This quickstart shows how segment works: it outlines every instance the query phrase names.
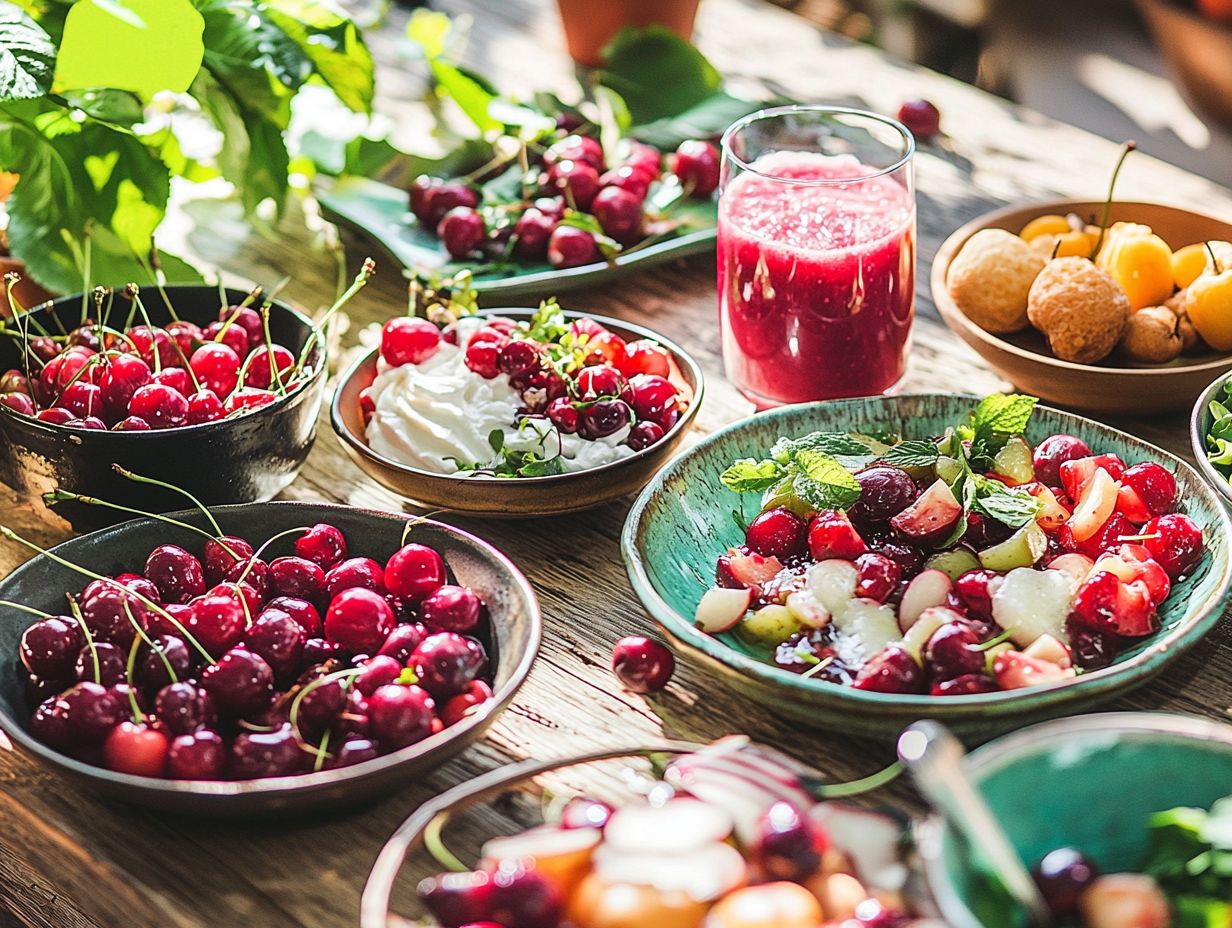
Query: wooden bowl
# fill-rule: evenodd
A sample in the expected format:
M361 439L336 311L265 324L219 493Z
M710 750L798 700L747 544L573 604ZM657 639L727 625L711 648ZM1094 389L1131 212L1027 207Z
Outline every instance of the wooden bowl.
M1178 77L1187 95L1200 111L1232 128L1232 28L1215 22L1201 15L1195 10L1172 0L1137 0L1137 5L1172 69Z
M1115 354L1092 366L1064 361L1053 356L1043 335L1033 328L1002 337L985 331L969 319L950 297L946 281L952 259L974 233L991 227L1017 233L1031 220L1042 215L1075 213L1085 218L1102 216L1103 203L1065 199L1016 205L989 212L967 223L945 240L932 263L931 280L932 298L947 326L1018 389L1056 404L1088 412L1120 414L1151 414L1189 407L1215 376L1232 368L1232 355L1215 353L1181 357L1163 366L1122 367ZM1109 220L1146 223L1174 249L1209 239L1232 240L1232 223L1180 207L1144 202L1115 202Z
M489 652L494 696L482 709L425 740L353 766L296 775L247 780L191 781L142 777L113 771L72 758L36 740L29 731L30 706L25 694L25 674L16 658L19 640L34 618L9 606L0 606L0 727L15 744L58 772L102 794L137 804L144 808L193 815L239 817L270 815L376 800L428 774L479 738L511 701L528 674L541 642L542 621L537 599L528 579L501 553L481 539L452 526L426 519L416 521L410 537L439 551L456 581L472 587L490 607L490 621L476 632ZM401 546L409 517L324 503L273 502L211 508L224 532L262 539L322 521L340 527L358 553L384 561ZM51 550L55 556L89 570L110 575L140 569L149 551L159 544L174 543L199 551L202 537L165 521L145 517L72 539ZM45 554L30 560L0 582L0 598L57 614L64 610L64 593L81 591L88 579ZM199 510L173 513L170 518L201 528L208 526ZM291 539L285 538L271 546L270 557L292 553Z
M497 518L518 518L556 515L588 509L639 491L673 455L696 416L704 391L703 374L698 364L682 349L653 331L614 319L568 311L565 318L576 319L585 315L626 340L651 339L673 355L684 380L693 389L693 398L676 423L659 442L618 461L582 471L545 477L507 478L440 474L403 464L374 452L367 444L359 397L360 392L372 383L376 375L376 350L356 361L342 377L331 406L331 421L336 434L355 463L377 482L416 505L429 510L446 510ZM529 309L490 309L483 313L524 321L534 314Z

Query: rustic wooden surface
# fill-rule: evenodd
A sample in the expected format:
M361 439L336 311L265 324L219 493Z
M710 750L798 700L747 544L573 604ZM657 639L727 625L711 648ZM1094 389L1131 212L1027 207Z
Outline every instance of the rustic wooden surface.
M0 744L0 923L60 927L340 926L356 923L359 893L375 854L394 827L424 799L479 772L520 758L562 755L592 746L639 742L660 735L705 740L737 730L783 746L838 779L870 772L891 760L888 746L855 743L838 735L801 732L728 695L693 667L683 664L665 694L646 700L623 692L606 667L611 643L624 634L654 630L628 588L617 541L628 504L621 502L587 514L545 521L506 523L451 519L502 547L530 576L540 595L548 629L539 661L513 707L493 727L486 741L422 782L410 783L376 807L327 819L246 825L178 820L98 799ZM953 81L892 63L872 48L847 46L760 0L705 0L699 24L699 44L739 90L781 92L803 100L854 103L891 114L905 97L927 96L941 107L947 138L922 150L917 160L920 222L917 321L907 389L988 391L1006 386L942 326L928 297L928 271L935 249L950 231L974 215L1003 202L1060 194L1089 197L1102 191L1118 147L1074 128L1056 125ZM570 305L653 326L695 353L711 379L696 435L746 416L752 409L721 377L712 260L698 259L658 269L615 287L570 295ZM575 87L551 0L446 0L442 9L476 15L466 60L513 91ZM290 220L277 238L234 236L217 225L236 221L228 211L197 204L194 217L214 224L184 235L192 254L237 278L270 282L292 274L287 296L312 309L330 301L337 280L336 256L320 246L324 236ZM1123 707L1172 709L1223 719L1232 700L1232 650L1222 629L1159 680L1124 702ZM401 503L366 479L347 459L323 415L316 448L287 498L331 500L397 510ZM372 41L381 65L382 109L398 115L403 143L422 145L423 116L413 103L423 86L400 44L406 14L395 12ZM1188 202L1232 216L1232 195L1192 175L1140 156L1123 173L1121 195ZM351 307L350 345L360 327L401 311L406 293L397 270L387 264ZM68 536L36 504L0 487L3 520L50 544ZM1115 423L1188 457L1183 414ZM343 241L351 272L372 246L346 236ZM909 787L899 782L880 798L918 807ZM0 549L0 575L24 559L22 551Z

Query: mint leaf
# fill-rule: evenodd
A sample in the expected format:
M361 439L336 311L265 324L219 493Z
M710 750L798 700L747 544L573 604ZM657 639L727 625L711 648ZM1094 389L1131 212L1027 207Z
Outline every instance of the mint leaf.
M1022 435L1026 428L1038 399L1030 396L1013 394L991 394L983 399L972 413L970 421L971 445L969 455L972 460L982 460L988 458L1005 445L1009 438Z
M893 446L878 459L883 463L898 467L927 467L935 464L940 455L939 449L935 443L927 441L912 440L901 442Z
M33 99L48 93L51 87L56 51L50 37L45 30L20 8L11 3L0 4L0 101Z
M771 449L771 457L777 460L789 460L801 451L809 450L822 452L829 455L858 457L870 455L870 449L867 444L847 433L818 431L797 439L780 438Z
M781 466L773 460L757 461L751 458L737 460L723 472L720 478L722 484L737 493L762 492L777 482L783 474Z
M860 485L846 468L831 455L815 450L804 450L795 455L794 462L799 470L792 483L794 493L810 505L819 509L845 509L854 503L860 496Z
M972 503L972 509L981 515L986 516L1013 528L1020 528L1034 519L1041 509L1040 501L1024 490L1009 487L992 480L974 477L977 492Z

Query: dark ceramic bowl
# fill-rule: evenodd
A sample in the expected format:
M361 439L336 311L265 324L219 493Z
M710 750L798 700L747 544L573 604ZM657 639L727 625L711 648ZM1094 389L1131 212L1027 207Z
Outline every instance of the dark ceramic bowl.
M294 479L312 447L325 381L324 349L317 349L312 358L313 373L299 389L259 410L237 418L168 430L143 432L106 432L68 428L43 422L0 406L0 480L31 497L60 488L147 511L161 512L184 506L183 495L127 480L113 471L113 463L139 474L164 480L190 492L208 506L270 499ZM216 319L221 303L218 288L198 285L167 286L166 290L179 317L203 325ZM271 337L297 355L314 329L311 321L288 305L274 301L270 313ZM57 300L31 313L49 332L66 331L77 325L81 311L81 294ZM115 510L69 503L55 507L78 530L88 530L126 518ZM11 339L0 339L0 369L21 368L19 347ZM153 325L167 324L171 317L161 299L145 300ZM227 300L234 305L247 295L243 291L227 290Z
M584 313L566 312L567 319L590 318L626 340L651 339L672 354L683 378L693 390L693 399L673 427L660 441L617 462L577 472L552 476L510 479L485 476L444 475L405 465L374 452L367 444L359 399L360 392L371 384L376 377L377 354L375 350L355 362L341 378L331 406L331 422L343 445L357 465L380 484L424 509L449 510L498 518L511 518L555 515L589 509L640 490L671 457L692 424L703 398L704 385L701 367L679 347L651 330L617 320ZM533 309L490 309L483 313L521 320L532 318Z
M524 682L539 648L542 626L537 599L527 579L501 552L467 532L432 520L417 520L408 537L438 549L456 581L472 587L490 607L490 625L481 635L491 660L495 696L484 709L421 742L352 767L286 777L241 781L178 781L121 774L75 760L36 741L27 730L30 713L24 690L24 673L16 659L19 638L33 618L10 608L0 606L0 728L17 744L53 768L106 795L138 803L145 807L191 814L239 816L342 804L376 798L434 769L479 738ZM327 504L288 502L270 502L212 509L223 530L253 539L324 521L339 527L357 552L383 561L399 548L408 517ZM53 549L54 555L103 575L139 569L153 546L173 542L197 551L202 536L153 519L139 519L70 540ZM89 579L45 556L38 556L0 582L0 598L58 614L63 611L65 591L79 592ZM207 524L200 511L177 512L172 517L202 528ZM286 537L269 548L270 557L291 553L292 540Z
M1231 521L1216 492L1189 465L1164 450L1092 420L1041 405L1034 412L1025 437L1033 444L1056 432L1078 435L1097 452L1116 452L1129 463L1156 460L1176 474L1181 510L1201 526L1207 545L1201 559L1183 581L1178 581L1160 610L1161 630L1133 642L1108 666L1066 681L1028 688L960 696L901 695L868 691L799 675L772 665L733 633L711 636L694 626L693 615L699 599L712 582L717 555L744 539L730 513L741 510L742 497L720 484L719 475L734 459L762 457L781 436L797 437L819 430L873 434L883 430L915 437L938 434L964 420L979 398L952 394L921 394L848 399L783 407L741 421L711 435L667 465L635 501L622 533L622 549L632 587L644 606L682 653L704 665L716 677L776 714L801 724L890 739L919 718L935 718L963 735L986 737L1026 724L1088 708L1142 685L1198 643L1219 623L1232 592Z

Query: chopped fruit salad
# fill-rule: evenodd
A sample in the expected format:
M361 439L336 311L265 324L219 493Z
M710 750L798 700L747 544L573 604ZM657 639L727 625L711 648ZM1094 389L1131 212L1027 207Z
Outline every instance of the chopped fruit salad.
M540 477L579 471L613 463L660 442L675 425L694 397L671 352L647 338L627 341L589 317L567 318L555 301L547 301L528 322L493 316L462 315L441 328L424 318L399 316L382 328L376 379L360 394L369 448L391 460L437 473L505 477Z
M67 615L48 615L18 604L4 604L40 616L21 637L19 657L27 675L31 733L46 745L80 760L126 774L189 780L242 780L289 775L356 764L416 743L459 721L491 698L486 649L478 637L487 622L487 608L473 589L450 582L446 563L435 549L411 541L383 563L348 551L347 539L335 525L319 524L283 533L259 545L216 530L195 553L173 544L159 544L135 570L108 577L79 570L92 581L79 593L67 595ZM295 535L294 554L267 559L270 545Z
M797 765L781 754L734 739L727 739L671 763L660 781L642 778L643 799L615 808L599 799L576 797L555 805L557 820L511 836L493 838L483 846L479 868L425 879L419 886L419 896L441 928L559 928L825 928L907 928L939 925L913 917L904 895L908 870L902 858L902 827L899 821L849 805L817 801L805 786Z
M708 634L728 636L783 669L860 689L890 693L956 696L1059 683L1111 663L1124 647L1160 629L1159 610L1176 582L1196 565L1204 549L1202 529L1178 509L1178 487L1173 474L1155 461L1129 463L1068 434L1051 435L1033 447L1024 436L1036 399L995 394L980 402L967 421L931 438L822 432L778 441L764 460L737 460L721 476L724 485L740 493L760 493L762 506L745 528L745 542L718 556L714 585L696 607L696 626Z
M1216 802L1210 810L1180 807L1157 813L1148 820L1149 852L1140 872L1101 874L1097 866L1077 848L1060 848L1045 855L1032 872L1038 886L1055 916L1086 928L1212 928L1232 924L1232 845L1227 836L1232 830L1232 796Z
M165 303L173 319L163 327L152 325L138 289L131 284L118 294L98 287L84 304L80 322L68 332L46 330L34 316L22 313L0 328L23 346L21 365L0 375L0 406L52 425L88 430L147 431L199 425L245 415L296 392L316 374L320 360L315 331L298 355L271 339L268 304L260 305L260 288L239 304L221 305L216 319L203 327L177 316L170 300Z

